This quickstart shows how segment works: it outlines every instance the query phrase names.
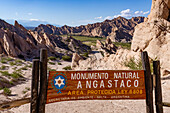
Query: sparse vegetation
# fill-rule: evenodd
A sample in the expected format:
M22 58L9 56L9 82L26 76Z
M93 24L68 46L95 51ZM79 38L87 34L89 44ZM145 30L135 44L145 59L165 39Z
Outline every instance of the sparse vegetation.
M131 68L129 69L138 70L143 69L142 65L142 61L140 60L135 61L135 58L133 57L131 58L130 59L130 60L125 61L124 64L125 66Z
M71 36L77 40L79 40L84 44L89 45L87 46L96 45L96 40L98 40L105 41L106 39L107 38L99 37L95 37L81 36L75 35L71 35ZM65 35L60 35L63 36L67 36ZM70 36L70 35L66 35L69 36Z
M9 88L4 88L3 91L4 95L8 95L7 96L11 95L11 91L12 92Z
M82 55L82 56L87 57L89 57L89 54L87 52Z
M15 59L8 57L5 59L8 61L13 61Z
M48 62L49 64L54 65L56 64L53 62Z
M67 66L62 69L66 70L72 70L71 67L72 66Z
M9 72L7 71L0 71L0 72L2 75L3 76L10 76Z
M48 71L57 71L55 69L51 69Z
M21 70L28 70L27 67L27 65L23 67L22 66Z
M8 68L8 66L2 65L0 68L2 70L6 70L4 69Z
M9 64L12 66L16 65L16 62L10 62Z
M7 61L5 59L1 59L0 63L1 62L3 64L7 64Z
M22 64L23 63L22 60L17 59L14 61L18 64Z
M12 73L11 74L7 71L0 71L0 72L2 75L3 76L11 77L16 78L22 77L21 73L20 73L16 71L15 71Z
M126 43L118 42L114 42L114 43L117 47L121 46L122 48L130 50L131 48L131 43Z
M61 57L63 58L62 59L65 61L71 61L71 57L66 55Z
M22 91L23 94L28 93L26 92L30 91L30 88L29 87L25 87L25 90Z
M30 88L29 87L25 87L26 90L29 91L30 91Z
M23 90L22 92L23 94L27 93L27 91Z
M57 60L57 58L53 56L49 56L51 57L48 57L48 59L53 61Z
M58 64L58 65L62 65L59 61Z

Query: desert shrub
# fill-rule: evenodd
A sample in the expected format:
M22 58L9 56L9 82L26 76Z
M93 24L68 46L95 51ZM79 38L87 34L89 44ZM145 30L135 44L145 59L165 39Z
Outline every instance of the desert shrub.
M9 81L10 84L13 85L14 85L13 81Z
M53 56L49 56L51 57L48 57L48 59L53 61L57 60L57 58Z
M1 70L5 70L8 66L2 65L0 68Z
M11 68L14 70L15 70L18 68L16 67Z
M15 71L10 75L10 76L14 78L18 78L23 76L19 73Z
M87 52L82 55L85 57L89 57L89 54Z
M121 46L122 48L130 50L131 48L131 43L126 43L118 42L114 42L114 43L117 47Z
M7 61L3 59L2 58L0 62L4 64L7 64Z
M51 69L48 71L57 71L55 69Z
M23 62L21 60L17 59L15 61L18 65L19 63L22 64Z
M131 68L129 69L138 70L143 69L142 64L142 63L141 59L136 61L135 60L134 56L133 58L131 58L128 60L124 62L124 64L125 66Z
M24 94L28 92L25 90L22 91L23 95Z
M12 66L16 65L16 62L10 62L9 64Z
M65 61L71 61L72 58L70 56L64 55L66 56L62 56L62 59Z
M0 72L2 75L3 76L10 76L10 73L7 71L0 71Z
M48 62L49 64L54 65L56 64L53 62Z
M27 67L28 66L25 66L20 69L22 70L28 70Z
M30 68L32 68L32 64L31 64L27 66Z
M71 67L72 66L67 66L62 69L66 70L72 70Z
M4 95L9 95L7 96L11 95L11 93L12 91L8 88L4 88L3 91Z
M9 61L13 61L13 58L7 57L6 60Z
M58 64L58 65L62 65L59 61Z
M29 91L30 91L30 88L29 87L25 87L26 90Z
M21 73L16 71L15 71L11 74L7 71L0 71L0 74L1 72L2 76L6 76L16 78L22 77Z

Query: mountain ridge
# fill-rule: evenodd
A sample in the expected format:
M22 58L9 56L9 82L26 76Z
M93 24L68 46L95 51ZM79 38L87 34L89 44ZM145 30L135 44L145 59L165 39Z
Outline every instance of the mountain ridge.
M90 36L97 37L106 37L110 38L113 42L129 42L131 41L133 36L134 28L136 25L141 23L144 22L145 17L132 17L131 19L127 19L123 17L118 17L111 20L105 20L105 21L92 24L76 26L77 27L72 27L65 25L61 27L57 27L49 24L45 25L41 24L33 30L36 31L39 33L45 33L57 35L73 34L76 35Z

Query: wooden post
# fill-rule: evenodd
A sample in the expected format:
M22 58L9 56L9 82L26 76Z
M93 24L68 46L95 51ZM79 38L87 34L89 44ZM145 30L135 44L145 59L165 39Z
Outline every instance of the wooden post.
M38 111L37 106L38 108L38 90L39 76L39 60L38 59L34 59L33 61L32 74L32 81L31 96L31 102L30 113L37 113Z
M163 109L162 96L161 82L160 75L160 61L154 61L153 64L153 68L156 82L155 87L155 97L156 111L158 113L163 113Z
M39 100L38 98L39 102L38 107L39 113L45 113L46 95L47 97L47 49L41 49L40 54L40 85Z
M147 52L143 52L141 53L142 59L142 64L145 71L145 82L146 96L146 112L149 113L154 113L153 102L153 84L152 77L151 73L149 60Z

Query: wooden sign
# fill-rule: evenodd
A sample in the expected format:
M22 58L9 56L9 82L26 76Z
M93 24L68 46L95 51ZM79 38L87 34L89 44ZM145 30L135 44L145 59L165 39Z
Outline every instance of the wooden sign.
M138 71L129 70L123 71L125 70L101 70L97 71L51 71L49 74L48 80L47 99L47 104L50 103L62 101L79 100L104 100L108 99L112 100L119 99L145 99L146 97L145 89L144 70L136 70Z

